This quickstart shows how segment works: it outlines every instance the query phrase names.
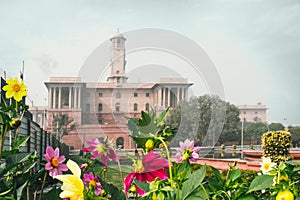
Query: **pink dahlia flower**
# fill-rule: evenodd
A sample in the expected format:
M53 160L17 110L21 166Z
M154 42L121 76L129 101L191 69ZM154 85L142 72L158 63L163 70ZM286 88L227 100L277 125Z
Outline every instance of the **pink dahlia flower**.
M200 151L200 147L194 147L194 141L189 141L191 140L187 139L183 142L179 142L180 148L177 154L176 155L178 158L178 162L181 162L185 160L189 160L191 162L195 162L199 156L198 152Z
M90 174L84 174L84 178L83 182L85 186L85 187L88 191L91 185L94 189L94 192L96 196L100 195L102 188L102 187L97 177L95 176L94 176L93 172L88 173Z
M135 161L134 166L134 171L127 175L127 176L124 181L124 184L126 195L132 183L134 178L139 181L146 182L151 182L158 178L162 180L164 180L168 178L168 176L164 168L168 168L168 160L161 158L159 154L155 154L155 153L151 151L142 158L144 159ZM137 191L139 195L143 195L145 192L141 189L139 188L135 185Z
M49 170L49 175L52 177L56 177L54 176L61 175L62 173L62 171L67 171L68 169L66 165L62 163L65 161L65 156L59 156L59 148L57 148L54 150L51 146L47 146L46 150L46 154L44 154L44 156L47 161L47 163L45 167L46 170Z
M106 140L105 141L104 143L100 142L97 138L95 138L91 141L86 143L90 145L88 148L85 148L82 150L87 151L92 153L91 159L96 159L100 157L101 160L105 168L106 166L107 168L108 161L111 160L115 161L116 162L118 161L112 143Z

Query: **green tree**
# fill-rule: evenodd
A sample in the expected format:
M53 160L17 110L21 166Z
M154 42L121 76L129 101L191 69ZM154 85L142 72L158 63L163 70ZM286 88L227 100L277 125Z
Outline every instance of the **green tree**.
M285 128L285 126L283 124L279 123L272 123L270 124L269 125L269 130L272 131L284 130Z
M56 134L57 139L60 141L63 136L68 134L68 133L72 131L78 126L74 121L74 119L72 119L66 114L59 113L55 115L53 115L52 125L53 129L53 134Z
M288 129L292 136L292 143L295 148L296 146L299 147L300 141L300 126L296 126L292 127L294 126L289 126Z
M187 102L183 102L174 109L171 113L168 119L168 124L171 124L178 129L175 139L171 142L178 146L178 142L183 140L187 138L195 140L195 145L200 145L209 146L216 143L221 133L220 141L224 141L228 139L235 140L238 133L239 128L239 111L233 104L227 103L222 100L217 96L204 95L197 97L192 98Z
M261 137L264 133L268 131L268 128L266 123L260 122L253 122L255 123L251 123L245 128L245 132L246 140L248 140L251 144L255 143L256 144L261 142Z

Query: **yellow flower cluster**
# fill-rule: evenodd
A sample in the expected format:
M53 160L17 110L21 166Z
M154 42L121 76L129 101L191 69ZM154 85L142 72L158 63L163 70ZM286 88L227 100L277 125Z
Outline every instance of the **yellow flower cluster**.
M271 131L264 133L262 136L262 145L265 157L270 157L273 163L274 162L278 163L281 161L285 161L290 160L292 159L291 155L289 151L291 147L291 141L292 143L291 137L291 133L290 133L286 131Z

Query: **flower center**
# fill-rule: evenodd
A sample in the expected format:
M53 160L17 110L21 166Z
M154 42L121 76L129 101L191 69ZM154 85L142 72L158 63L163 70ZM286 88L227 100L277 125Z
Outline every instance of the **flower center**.
M135 172L138 173L143 173L144 171L144 167L142 161L143 160L138 160L135 164L134 168L135 166Z
M95 188L97 187L97 182L94 180L90 180L89 183L91 185Z
M269 170L270 164L271 163L265 163L264 165L264 169L267 170Z
M104 145L100 144L102 145L98 145L97 147L97 151L100 153L104 153L105 156L106 154L106 153Z
M57 158L52 158L51 161L52 166L57 167L59 166L59 162Z
M182 159L183 161L188 159L190 157L188 153L184 153L182 156Z
M19 92L21 88L20 85L16 84L13 86L13 91L18 92Z

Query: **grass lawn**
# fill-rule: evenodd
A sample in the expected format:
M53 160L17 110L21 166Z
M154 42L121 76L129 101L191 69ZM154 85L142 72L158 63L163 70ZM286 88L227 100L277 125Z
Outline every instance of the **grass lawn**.
M118 169L118 164L114 162L109 162L108 165L105 179L107 183L110 183L114 185L120 189L121 190L123 190L123 181L121 180L119 168ZM123 177L124 178L133 170L132 163L133 162L129 159L124 159L120 160ZM92 167L88 168L87 172L85 173L90 173L88 172L92 171L98 175L99 174L101 174L103 179L103 169L102 164L97 162ZM70 156L69 158L76 162L79 165L86 163L90 160L81 156Z

